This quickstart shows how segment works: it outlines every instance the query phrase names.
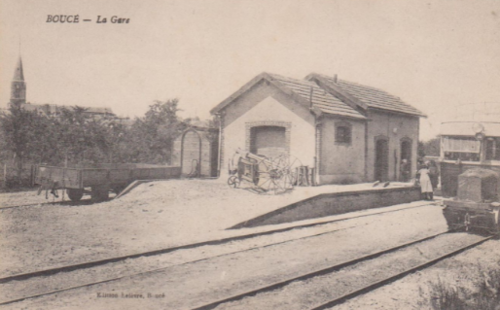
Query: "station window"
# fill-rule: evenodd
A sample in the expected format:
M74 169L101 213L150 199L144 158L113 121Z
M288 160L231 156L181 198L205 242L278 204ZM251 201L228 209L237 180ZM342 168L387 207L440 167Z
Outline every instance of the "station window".
M350 144L351 142L351 126L347 124L340 124L335 127L335 142L338 143L343 143Z
M500 138L487 138L486 141L486 160L500 160Z
M476 161L476 162L480 160L480 142L473 137L444 137L443 140L444 159L449 160L456 160L460 159L462 161Z

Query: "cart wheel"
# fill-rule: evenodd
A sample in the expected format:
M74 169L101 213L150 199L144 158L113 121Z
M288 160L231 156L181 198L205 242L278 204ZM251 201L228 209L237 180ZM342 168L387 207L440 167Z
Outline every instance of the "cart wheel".
M91 198L93 202L100 202L109 199L109 192L107 188L97 187L92 187L91 190Z
M234 188L238 187L238 178L235 176L230 176L227 181L227 183L229 186Z
M67 189L66 191L70 200L74 201L75 202L79 201L82 197L84 193L83 189Z

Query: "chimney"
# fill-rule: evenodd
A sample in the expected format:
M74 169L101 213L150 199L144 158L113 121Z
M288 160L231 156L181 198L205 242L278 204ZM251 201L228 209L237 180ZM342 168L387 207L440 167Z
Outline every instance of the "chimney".
M337 74L335 74L333 79L335 84L336 82L337 84L338 78Z

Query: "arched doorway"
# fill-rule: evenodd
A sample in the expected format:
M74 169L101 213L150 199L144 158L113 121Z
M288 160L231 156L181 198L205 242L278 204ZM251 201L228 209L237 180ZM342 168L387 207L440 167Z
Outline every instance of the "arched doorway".
M274 158L282 154L287 152L286 139L286 128L279 126L257 126L251 128L250 137L250 152L256 154L265 156L269 158Z
M375 173L374 175L376 180L383 182L388 180L388 156L389 152L388 147L388 140L385 138L380 138L376 140L375 151Z
M181 157L181 171L182 175L187 176L194 177L198 176L200 171L201 157L201 137L196 131L192 130L187 130L184 134L182 138Z
M412 145L411 140L406 140L406 139L401 141L401 162L404 158L405 159L409 162L411 162L412 150Z
M412 141L409 139L403 139L401 140L400 151L400 181L406 182L410 179L412 167Z

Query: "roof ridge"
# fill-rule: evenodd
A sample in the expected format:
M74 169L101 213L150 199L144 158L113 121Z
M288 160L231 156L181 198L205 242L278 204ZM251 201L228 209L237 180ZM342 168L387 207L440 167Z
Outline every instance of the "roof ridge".
M271 73L265 72L268 75L274 78L282 79L291 81L306 85L307 85L319 88L315 83L304 79L301 79L289 77L278 74Z
M425 117L425 114L418 109L407 103L400 97L392 94L386 90L376 87L366 85L359 83L337 78L337 80L333 77L324 75L324 74L311 73L308 77L314 78L315 75L318 79L322 79L332 87L335 85L340 89L359 101L367 105L368 107L416 115Z
M392 95L386 91L380 88L364 84L359 83L344 79L338 78L338 81L344 82L346 83L353 84L376 90L381 91L395 97L399 98L398 96ZM332 80L335 78L333 77L328 75L315 73L314 72L309 75L318 75L318 76Z

